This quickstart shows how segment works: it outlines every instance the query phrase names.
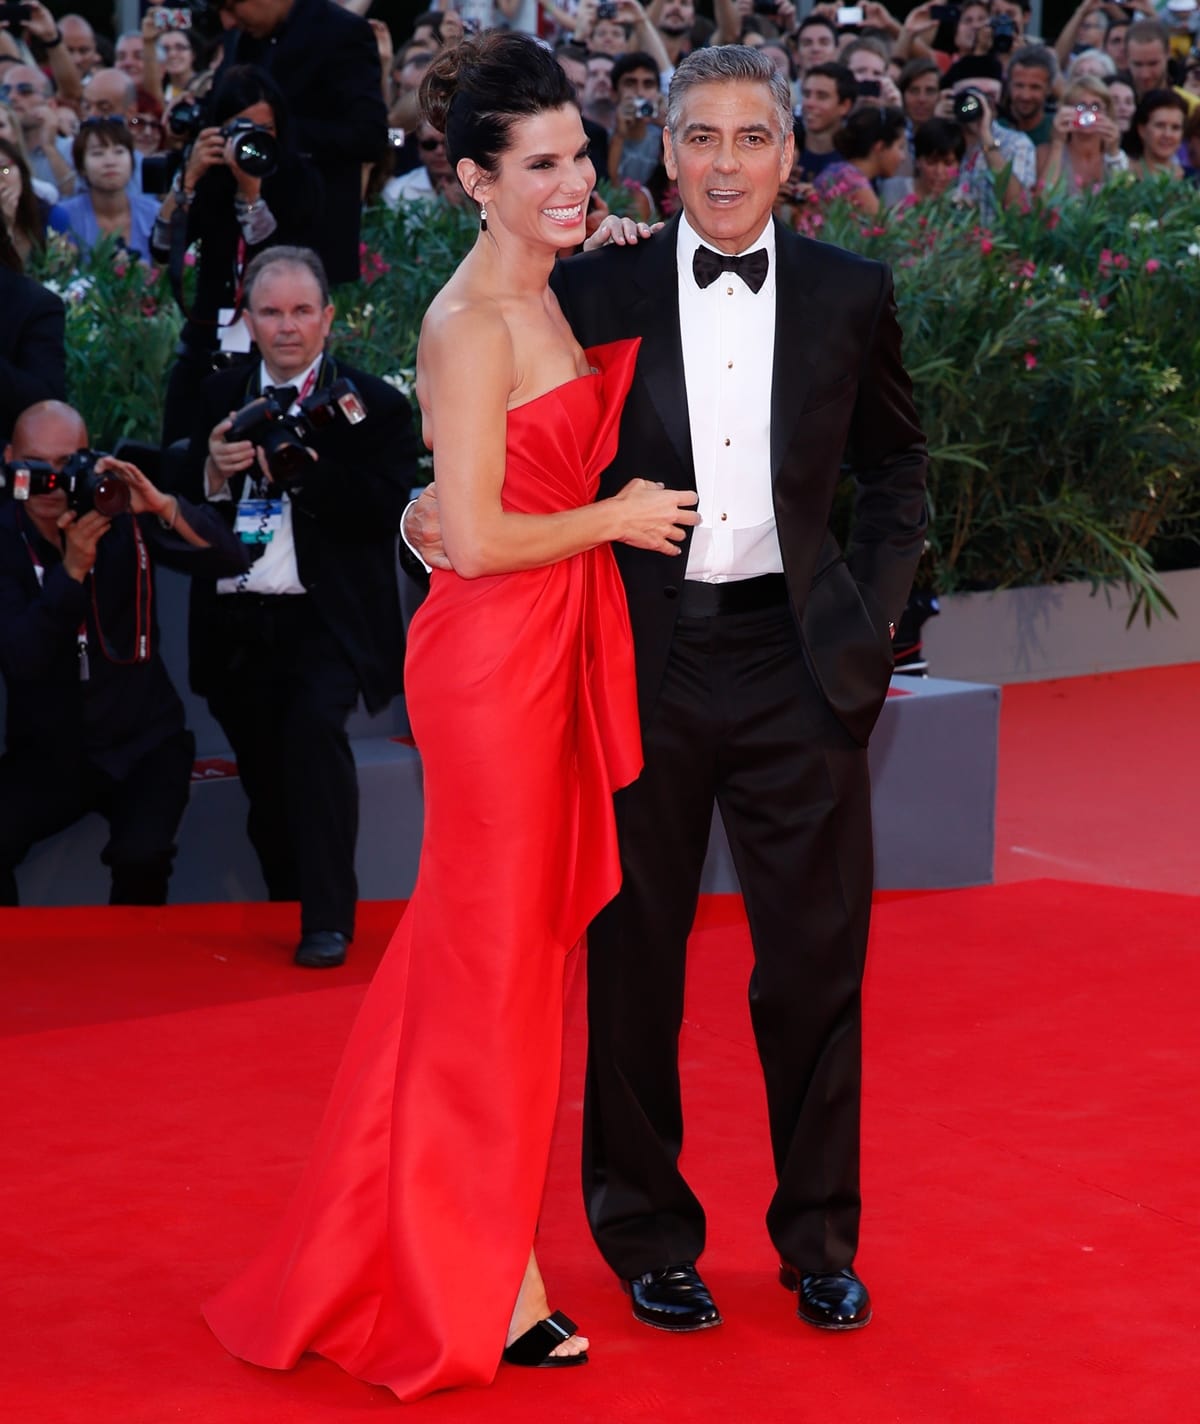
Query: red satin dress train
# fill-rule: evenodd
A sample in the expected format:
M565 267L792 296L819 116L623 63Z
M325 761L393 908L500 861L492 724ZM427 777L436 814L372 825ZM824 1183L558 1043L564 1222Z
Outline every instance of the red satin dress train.
M211 1328L233 1355L284 1370L310 1350L408 1401L448 1387L492 1381L535 1234L558 1095L565 959L621 879L610 795L641 769L632 647L625 597L610 549L604 546L548 567L469 581L435 570L429 596L413 621L406 665L409 712L424 766L426 808L421 862L413 897L366 995L299 1190L263 1253L204 1309ZM620 342L588 351L593 371L509 412L503 502L510 511L546 513L584 505L596 495L600 473L614 456L619 418L638 343Z

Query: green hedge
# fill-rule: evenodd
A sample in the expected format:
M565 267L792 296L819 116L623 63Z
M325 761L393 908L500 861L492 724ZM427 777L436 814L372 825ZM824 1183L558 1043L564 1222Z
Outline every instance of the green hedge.
M1148 615L1159 604L1154 565L1194 561L1200 546L1200 408L1195 389L1200 363L1200 191L1167 183L1119 185L1056 210L1036 203L1026 212L1005 213L983 228L973 210L932 204L868 223L844 207L826 213L819 236L893 265L908 364L931 451L929 551L919 579L943 591L1035 584L1080 577L1128 582ZM69 289L68 343L70 389L100 444L122 437L155 438L164 379L178 323L163 278L100 259ZM474 214L458 208L414 206L396 213L380 208L366 214L362 281L339 292L338 346L349 359L406 387L412 376L421 315L476 234Z

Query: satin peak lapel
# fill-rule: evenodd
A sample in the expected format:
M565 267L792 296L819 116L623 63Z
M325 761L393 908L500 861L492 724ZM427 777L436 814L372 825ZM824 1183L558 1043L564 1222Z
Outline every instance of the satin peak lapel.
M637 378L643 382L679 459L682 477L674 483L666 479L666 471L657 473L676 488L689 488L695 476L679 321L679 279L676 260L678 218L648 241L637 266L631 313L637 328L643 335L637 363ZM653 479L656 473L647 471L644 477Z

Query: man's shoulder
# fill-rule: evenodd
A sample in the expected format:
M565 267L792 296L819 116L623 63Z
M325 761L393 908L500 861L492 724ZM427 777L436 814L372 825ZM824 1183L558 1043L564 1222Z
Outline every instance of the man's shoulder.
M370 26L365 19L331 0L297 0L287 25L290 32L302 32L308 42L316 31L331 40L350 37L360 41L364 34L373 38Z
M348 363L333 353L333 365L336 377L350 380L363 396L368 409L394 410L403 405L411 410L408 400L402 391L391 382Z
M6 268L0 268L0 304L7 319L4 326L15 326L14 318L64 312L64 305L60 297L33 278Z
M869 285L873 289L878 287L889 272L887 264L840 247L799 234L777 223L776 228L776 241L777 251L802 267L809 277L815 279L815 284L821 286L827 283L839 283L844 292L846 282Z

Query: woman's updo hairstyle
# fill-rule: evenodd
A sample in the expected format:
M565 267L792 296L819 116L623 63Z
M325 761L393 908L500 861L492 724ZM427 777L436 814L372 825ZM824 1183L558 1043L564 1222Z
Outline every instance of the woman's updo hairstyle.
M429 66L419 89L422 118L445 137L447 157L452 165L467 157L486 173L495 174L501 157L511 144L511 130L517 120L577 103L574 88L550 51L531 37L519 32L491 32L439 54Z

